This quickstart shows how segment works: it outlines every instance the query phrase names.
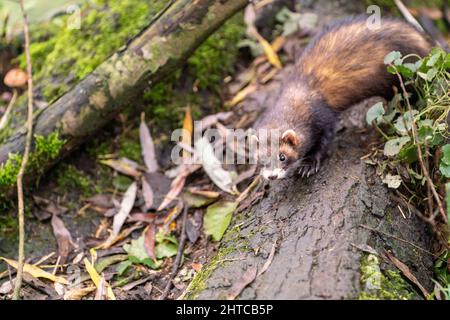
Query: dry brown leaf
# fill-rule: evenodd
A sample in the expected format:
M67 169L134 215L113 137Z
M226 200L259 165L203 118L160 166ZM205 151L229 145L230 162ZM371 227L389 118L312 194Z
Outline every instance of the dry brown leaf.
M181 192L185 184L186 178L187 177L186 173L181 175L180 175L173 180L169 191L162 202L157 210L158 211L160 211L167 207L172 201L176 199Z
M53 232L57 241L58 249L58 253L61 258L60 264L65 264L67 258L71 251L74 246L73 241L71 235L69 231L65 226L62 220L55 214L53 214L51 221Z
M157 164L155 149L153 140L151 136L150 131L145 121L145 116L144 112L141 116L141 122L139 130L142 156L145 164L147 168L148 172L152 173L158 171L158 162Z
M154 198L154 194L151 185L150 185L145 177L142 177L141 181L142 183L142 194L144 199L145 205L145 209L148 210L153 206Z
M154 224L150 224L144 231L144 247L146 252L148 256L156 262L155 245L155 241L156 229Z
M240 280L233 284L232 288L230 290L227 295L227 300L234 300L248 285L254 281L257 275L257 268L258 267L255 266L248 268Z
M214 199L219 197L220 195L220 193L215 191L204 190L200 190L195 188L190 188L187 190L193 194L199 195L204 197Z
M121 173L132 177L137 178L141 176L141 171L140 173L137 167L133 165L133 162L129 162L132 160L127 160L123 158L121 159L112 159L100 160L100 163L104 164L112 168L116 171Z

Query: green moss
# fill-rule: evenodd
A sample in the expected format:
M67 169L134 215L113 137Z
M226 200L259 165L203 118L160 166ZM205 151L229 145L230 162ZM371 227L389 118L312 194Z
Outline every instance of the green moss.
M113 186L120 191L126 191L130 185L133 181L132 179L126 176L119 174L117 174L113 179Z
M204 266L194 277L191 282L189 286L188 291L184 298L184 299L188 300L192 300L196 299L198 295L206 288L206 283L215 269L220 265L224 263L224 259L237 249L230 246L231 247L221 247L216 255L212 259L209 263Z
M93 184L91 180L87 177L86 173L82 172L72 165L65 165L58 168L57 176L57 180L58 188L65 192L66 192L72 189L76 189L80 191L84 195L91 195L93 190Z
M57 158L60 154L61 148L65 145L65 140L59 138L59 133L56 131L47 136L35 135L35 147L34 151L30 154L30 162L29 166L30 170L41 171L46 164Z
M237 43L245 37L245 26L242 14L238 14L229 21L217 32L212 35L198 48L193 56L188 59L188 65L189 71L197 81L197 85L199 89L218 89L222 83L224 77L232 72L237 58L239 49Z
M45 98L51 102L64 93L80 80L90 73L101 63L140 32L148 23L153 16L157 13L167 4L168 0L141 1L137 0L95 0L85 4L82 8L83 13L79 29L71 29L67 27L67 16L59 17L47 23L34 26L31 31L32 43L30 48L33 60L35 81L40 87ZM25 65L25 58L21 55L20 60L22 69Z
M138 129L132 131L126 135L122 135L119 139L119 148L118 153L120 157L125 157L129 159L133 160L140 163L142 158L141 153L141 148L139 140L139 133Z
M417 297L417 294L413 291L411 287L401 276L398 271L388 270L384 272L381 271L378 257L371 254L367 254L362 257L360 266L361 278L361 282L363 286L359 298L361 300L409 300Z
M11 186L15 184L22 160L21 156L16 154L9 154L9 158L8 159L5 163L0 166L0 186L3 187L7 186Z

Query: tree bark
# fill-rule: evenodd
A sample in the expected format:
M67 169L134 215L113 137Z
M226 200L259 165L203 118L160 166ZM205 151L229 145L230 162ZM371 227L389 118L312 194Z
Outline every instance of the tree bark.
M34 120L34 133L45 136L57 130L65 142L58 155L52 162L56 162L98 131L116 115L127 107L131 107L144 89L162 79L183 63L205 39L221 26L224 22L247 4L248 0L175 0L157 19L123 50L116 53L98 67L93 73L89 75L54 103L37 114ZM0 164L4 164L7 160L10 153L22 154L25 146L25 129L21 126L0 147ZM29 177L33 177L32 172Z

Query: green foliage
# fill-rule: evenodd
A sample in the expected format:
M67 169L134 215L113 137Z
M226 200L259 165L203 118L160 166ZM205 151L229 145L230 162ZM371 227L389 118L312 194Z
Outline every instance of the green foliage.
M400 179L408 188L408 194L412 194L409 202L427 215L432 215L425 206L428 197L425 176L419 161L418 151L420 147L423 162L427 165L436 190L446 189L447 215L450 220L450 186L448 182L450 175L450 162L449 125L447 121L450 115L450 54L439 48L434 48L428 56L423 58L412 55L403 56L398 52L392 52L385 57L385 62L388 66L388 71L396 76L400 75L405 86L409 91L413 92L416 99L412 99L413 95L409 92L406 96L403 90L389 104L386 109L382 108L377 104L370 109L367 115L367 121L375 125L382 133L385 140L384 150L385 160L380 166L386 177L401 172L403 175L395 175L396 179ZM449 290L449 276L448 267L446 261L447 257L437 260L435 268L437 277L441 284L443 294ZM400 185L397 180L395 185L398 189ZM384 132L380 129L379 125L383 126ZM441 157L434 157L438 153ZM388 182L385 177L384 182Z
M417 166L416 142L423 149L423 154L434 154L435 149L441 149L445 153L449 152L444 145L445 139L449 137L448 125L446 121L450 111L450 74L448 70L450 66L450 54L445 53L442 49L436 48L425 58L416 57L417 62L411 63L413 55L403 56L398 52L392 52L386 56L385 61L388 65L388 71L395 75L400 74L404 80L405 84L413 87L418 100L411 112L407 106L406 97L399 93L385 111L380 102L370 108L367 114L367 121L371 124L374 120L376 125L386 124L388 128L384 135L386 141L383 153L393 162L407 163L411 182L415 182L417 177L423 178ZM441 177L447 177L450 162L445 156L440 164L436 163L436 167L440 168ZM417 130L417 142L413 138L413 124Z

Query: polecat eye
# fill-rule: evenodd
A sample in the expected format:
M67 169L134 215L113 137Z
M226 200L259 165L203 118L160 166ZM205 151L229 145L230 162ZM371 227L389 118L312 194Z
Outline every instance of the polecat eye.
M282 153L280 153L279 156L279 160L282 162L286 160L286 156Z

